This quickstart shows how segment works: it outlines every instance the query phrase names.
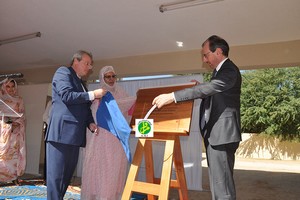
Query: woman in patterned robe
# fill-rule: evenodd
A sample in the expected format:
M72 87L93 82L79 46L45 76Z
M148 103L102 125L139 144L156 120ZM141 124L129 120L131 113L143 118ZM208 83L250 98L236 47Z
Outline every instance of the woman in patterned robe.
M127 170L128 168L128 161L120 140L112 133L98 125L98 133L96 134L89 132L87 134L87 144L84 153L83 170L82 175L81 198L83 200L116 200L120 199L124 188ZM99 74L100 88L104 88L111 93L113 97L116 101L120 110L128 123L131 117L131 113L130 112L137 97L130 97L122 88L117 85L115 72L112 66L106 66L101 69ZM95 121L97 121L96 113L102 100L94 100L91 108ZM100 114L104 113L100 109Z
M22 117L0 117L0 175L0 182L7 182L12 181L18 184L18 177L24 174L26 163L25 138L25 120L23 99L18 95L17 88L17 82L13 79L5 79L2 83L1 87L0 98L3 102L0 102L1 108L5 108L7 105L13 109L17 113L23 113Z

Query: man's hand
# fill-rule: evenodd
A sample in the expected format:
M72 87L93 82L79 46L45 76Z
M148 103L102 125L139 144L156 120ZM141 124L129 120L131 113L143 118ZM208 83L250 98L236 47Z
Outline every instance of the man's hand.
M107 90L103 89L97 89L93 91L95 99L96 98L102 98L107 92Z
M91 132L96 134L97 136L98 132L98 127L95 123L91 123L89 126L89 128Z
M173 102L174 102L174 98L173 93L170 93L166 94L162 94L154 98L153 103L152 101L152 105L156 105L158 107L156 108L161 108L162 106L167 105Z
M195 79L194 79L192 79L191 82L195 82L197 86L199 84L201 83L197 80Z

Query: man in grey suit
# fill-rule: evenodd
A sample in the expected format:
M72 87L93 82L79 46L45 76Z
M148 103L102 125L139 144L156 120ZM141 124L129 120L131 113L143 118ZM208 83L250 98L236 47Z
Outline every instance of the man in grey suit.
M100 89L88 92L81 81L81 77L86 76L92 67L92 55L85 51L80 50L74 54L71 63L71 67L61 66L55 73L52 82L52 107L49 124L45 138L46 143L47 183L47 199L52 200L62 200L65 194L77 164L79 153L79 148L86 146L86 128L89 128L93 132L97 132L97 126L94 122L90 109L91 101L97 98L101 98L106 92L106 90Z
M190 100L198 98L202 99L200 110L200 130L203 137L206 150L207 160L209 168L210 184L211 192L213 200L236 200L236 194L233 176L233 172L235 159L235 153L241 139L240 114L241 75L237 66L228 58L229 46L226 41L218 36L214 35L206 40L202 45L203 62L207 63L214 70L210 82L202 83L190 88L166 94L162 94L156 97L152 102L159 108L170 103Z

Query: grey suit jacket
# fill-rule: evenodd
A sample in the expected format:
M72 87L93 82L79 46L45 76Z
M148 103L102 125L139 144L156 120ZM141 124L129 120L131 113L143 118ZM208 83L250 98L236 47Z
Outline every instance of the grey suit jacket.
M215 77L212 77L211 81L206 83L202 83L193 87L174 92L175 98L177 102L200 98L202 99L200 110L200 123L205 116L205 112L209 116L206 120L206 124L204 127L200 127L201 133L204 139L212 145L218 145L241 141L240 114L240 104L241 82L241 75L238 68L231 60L227 59L220 68Z

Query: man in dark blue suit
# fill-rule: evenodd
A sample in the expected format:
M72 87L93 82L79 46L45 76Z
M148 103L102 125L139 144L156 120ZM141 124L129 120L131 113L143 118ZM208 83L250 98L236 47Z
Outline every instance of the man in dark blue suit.
M89 128L93 132L97 133L97 126L94 122L90 109L91 101L97 98L101 98L107 91L100 89L88 92L81 81L81 77L86 76L92 67L92 54L85 51L78 51L73 56L71 64L71 67L61 66L55 73L52 82L52 107L49 124L45 138L46 142L47 176L47 199L52 200L62 200L65 194L77 164L79 153L79 148L86 146L86 128Z
M241 75L238 68L228 57L229 49L229 45L223 38L213 35L206 40L202 45L203 62L207 63L214 71L210 82L198 84L194 87L166 94L160 95L153 100L153 105L156 104L158 108L171 103L190 100L198 98L202 99L200 110L200 130L203 137L206 150L207 160L209 168L210 184L211 192L213 200L236 200L236 195L235 186L233 177L233 173L236 149L237 149L241 140L240 114Z

